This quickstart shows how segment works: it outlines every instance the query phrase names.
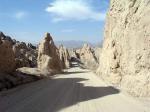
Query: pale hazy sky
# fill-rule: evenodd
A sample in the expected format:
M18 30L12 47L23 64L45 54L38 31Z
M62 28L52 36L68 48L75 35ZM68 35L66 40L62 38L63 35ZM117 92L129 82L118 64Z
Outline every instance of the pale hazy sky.
M101 41L103 37L103 30L105 22L105 17L107 10L109 6L109 0L0 0L0 31L2 31L6 34L9 35L18 40L23 41L35 43L42 39L44 32L50 32L54 39L55 40L82 40L86 41L95 42Z

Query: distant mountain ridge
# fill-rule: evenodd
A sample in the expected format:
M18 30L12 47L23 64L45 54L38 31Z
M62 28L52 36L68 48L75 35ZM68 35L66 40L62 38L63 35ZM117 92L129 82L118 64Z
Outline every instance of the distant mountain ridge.
M65 47L70 48L80 48L84 46L82 45L86 43L93 47L100 47L100 43L91 43L87 41L81 41L73 40L70 40L66 41L55 41L56 46L64 45Z

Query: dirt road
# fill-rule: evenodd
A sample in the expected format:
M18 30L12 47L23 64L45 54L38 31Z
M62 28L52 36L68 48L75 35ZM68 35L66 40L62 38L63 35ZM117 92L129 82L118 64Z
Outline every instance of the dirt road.
M17 87L17 88L10 90L7 92L2 92L0 95L0 112L150 112L149 106L144 103L143 103L138 100L123 94L123 93L116 89L112 87L108 86L95 75L91 72L87 70L79 69L81 68L75 67L77 68L72 68L68 70L69 71L63 74L57 75L49 79L45 79L32 83Z

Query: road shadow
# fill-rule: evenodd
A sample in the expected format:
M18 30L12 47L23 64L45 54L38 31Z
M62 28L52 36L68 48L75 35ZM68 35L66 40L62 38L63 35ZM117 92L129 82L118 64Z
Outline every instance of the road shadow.
M97 87L87 86L83 86L85 85L80 82L84 81L88 81L88 79L76 78L74 79L71 78L67 79L56 79L57 81L59 80L63 80L67 83L65 84L66 86L64 90L64 93L63 93L57 96L60 96L56 98L58 98L58 103L57 101L55 105L51 110L51 112L56 112L60 110L74 105L78 103L91 100L96 99L110 95L114 94L118 94L119 92L119 90L111 86L107 87ZM45 112L49 112L47 111L49 110L45 111Z
M118 94L119 92L119 90L114 88L115 87L108 86L110 87L101 87L83 86L85 85L81 83L84 81L88 81L88 79L78 78L60 78L56 79L44 79L31 84L25 85L27 86L19 90L15 93L7 94L6 96L2 97L0 97L0 105L1 103L0 110L3 112L58 112L63 109L74 105L78 103L91 100L100 98L105 97L109 95ZM13 107L16 106L16 108ZM8 98L9 96L9 100Z
M61 73L64 75L75 74L85 73L88 73L90 71L78 71L74 72L65 72Z

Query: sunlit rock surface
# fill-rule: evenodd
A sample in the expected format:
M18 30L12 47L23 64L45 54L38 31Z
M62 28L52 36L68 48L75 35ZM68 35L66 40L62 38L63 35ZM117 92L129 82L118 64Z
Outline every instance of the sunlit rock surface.
M135 96L150 96L150 18L150 0L111 0L109 11L107 17L105 29L105 38L101 55L100 56L100 64L99 68L97 72L103 79L115 85L119 86L123 89L127 91L131 94Z

